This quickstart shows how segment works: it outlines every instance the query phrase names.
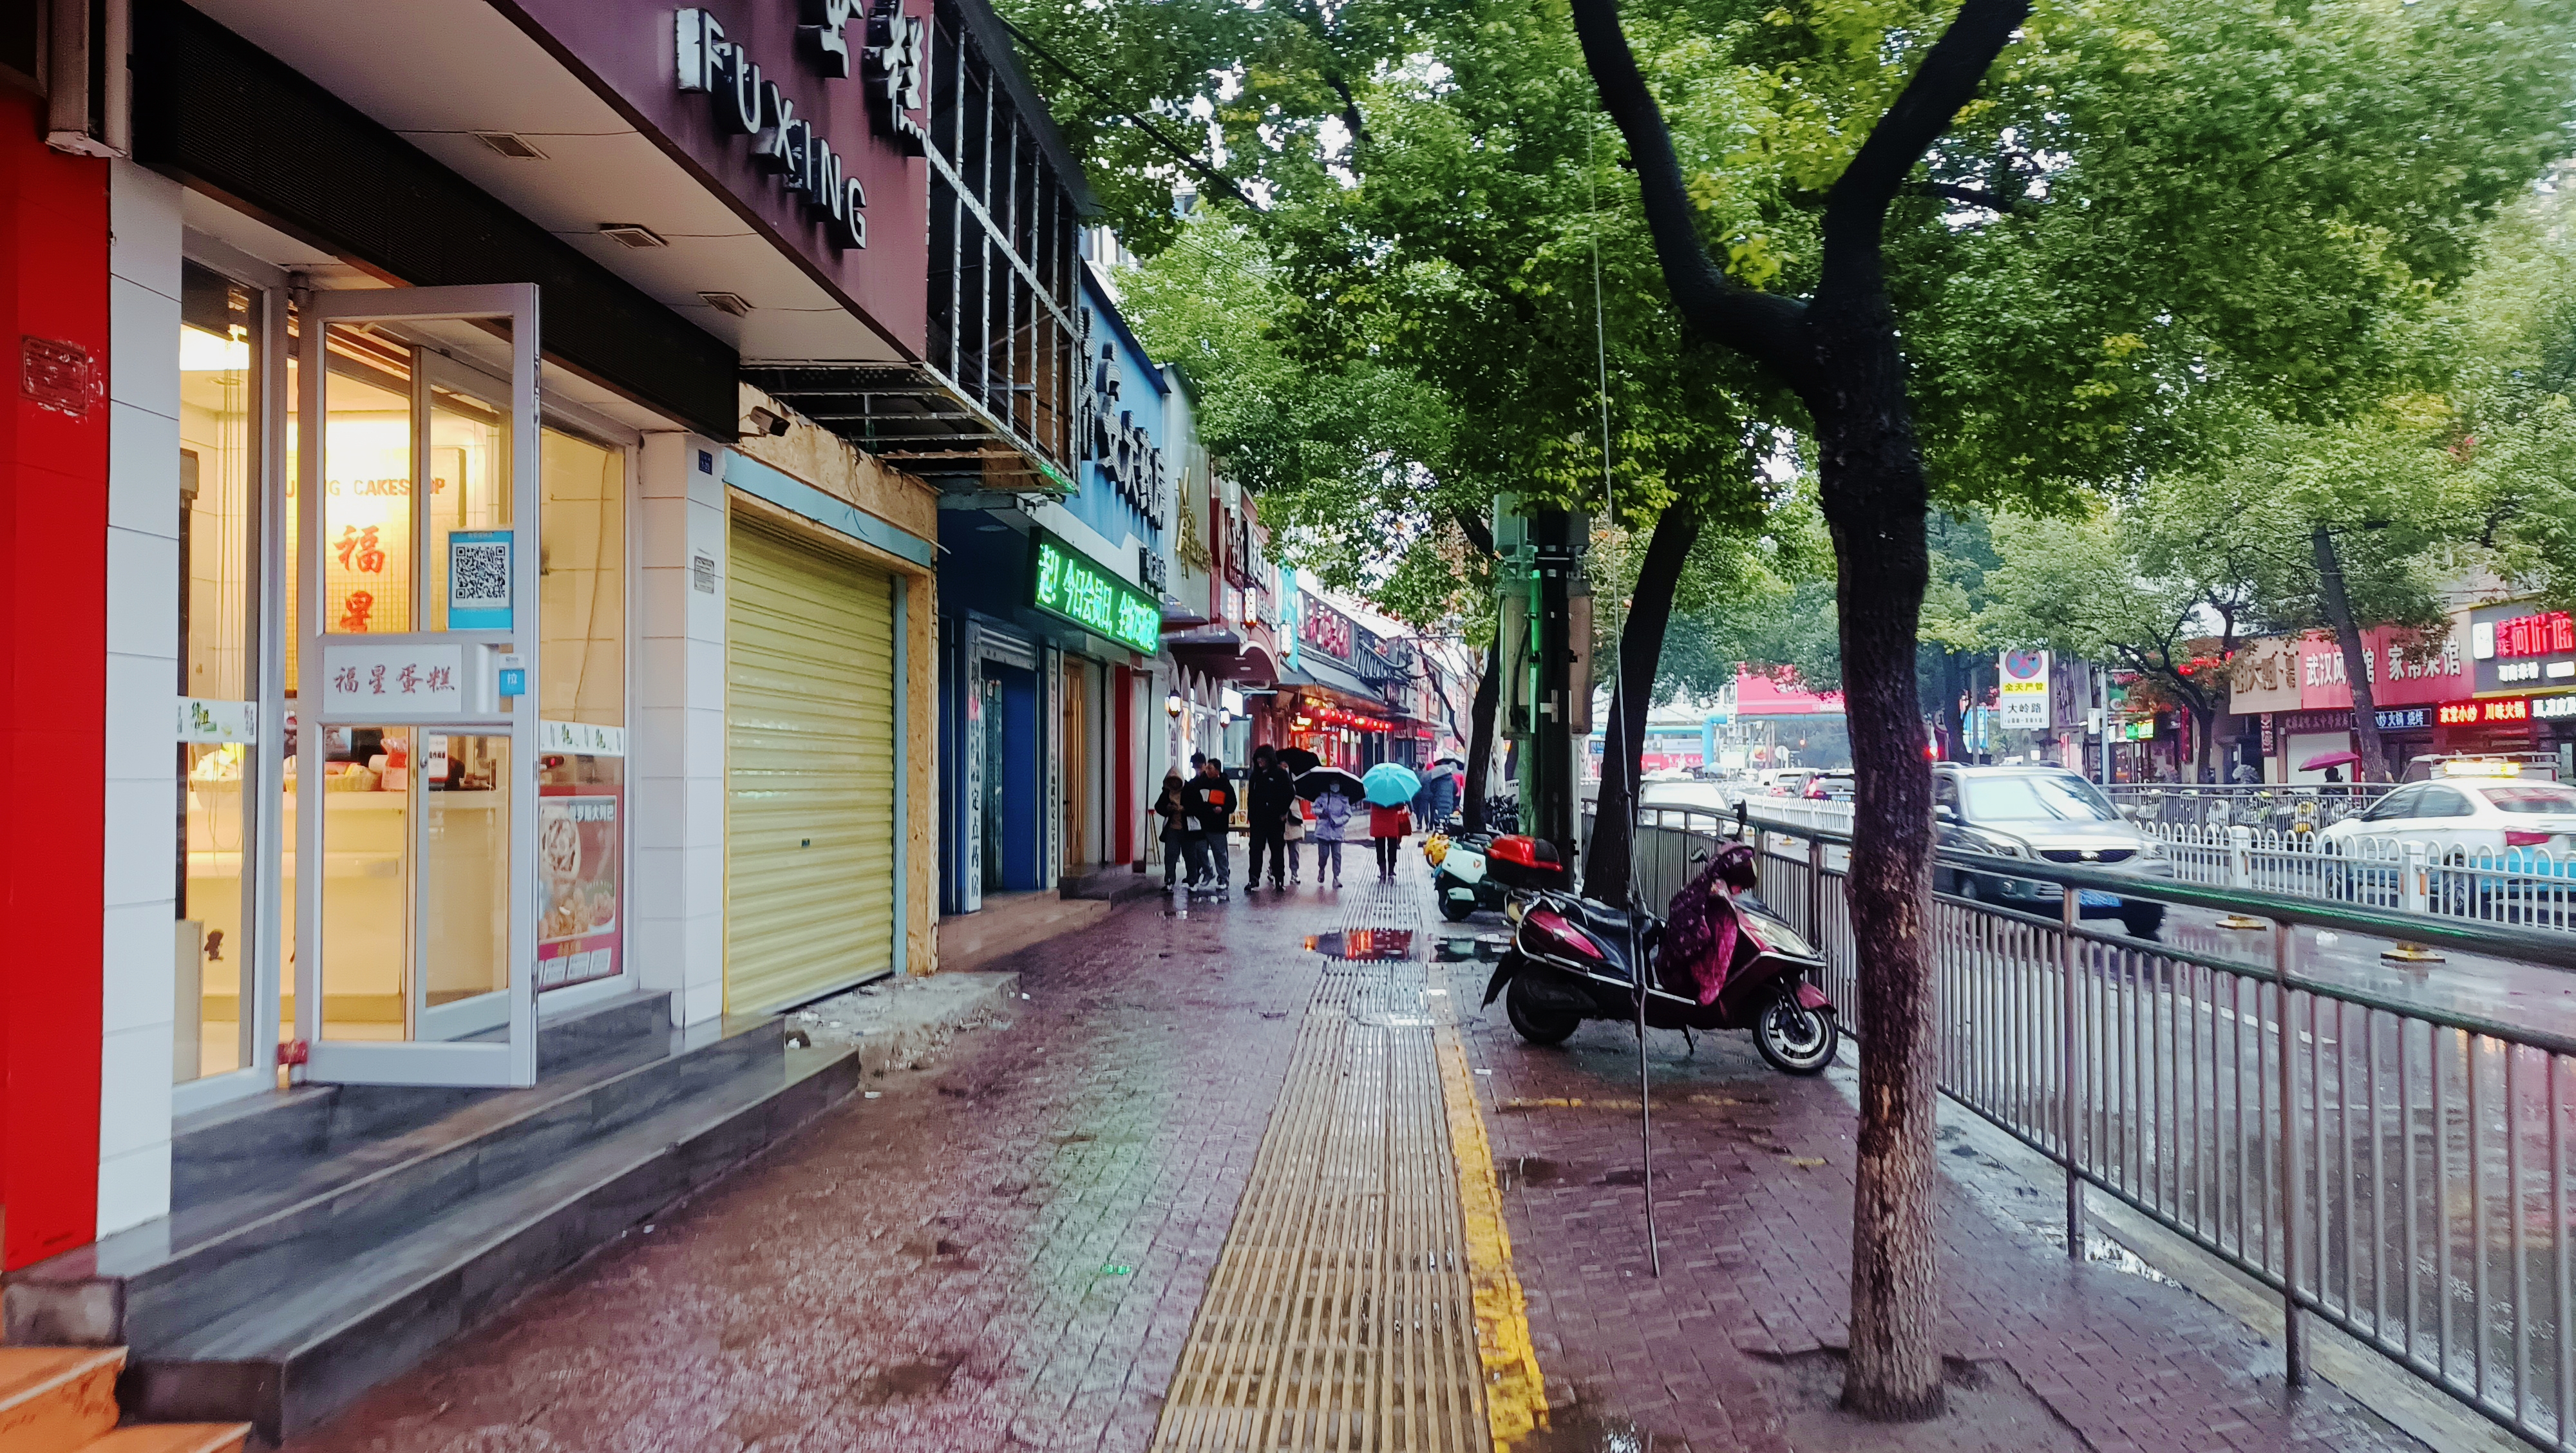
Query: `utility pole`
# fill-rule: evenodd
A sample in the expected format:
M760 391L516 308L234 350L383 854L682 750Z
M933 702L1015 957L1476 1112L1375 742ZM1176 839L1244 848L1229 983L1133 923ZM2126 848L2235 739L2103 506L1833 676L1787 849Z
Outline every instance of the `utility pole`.
M2361 759L2359 781L2385 782L2390 780L2378 726L2368 654L2355 623L2331 528L2321 523L2313 529L2312 542L2320 582L2322 602L2338 641L2350 688L2354 726Z
M1578 848L1579 781L1575 746L1590 734L1589 597L1579 566L1589 528L1585 516L1554 508L1529 507L1508 493L1496 497L1494 533L1498 562L1498 606L1503 678L1498 724L1503 736L1519 742L1518 773L1522 831L1554 844L1563 862L1574 863Z

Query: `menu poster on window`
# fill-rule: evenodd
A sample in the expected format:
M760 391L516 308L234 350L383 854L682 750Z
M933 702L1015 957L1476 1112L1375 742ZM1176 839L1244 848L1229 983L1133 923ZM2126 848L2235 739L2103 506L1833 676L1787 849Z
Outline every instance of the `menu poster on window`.
M541 992L610 977L619 972L621 864L618 813L621 789L590 786L541 786L537 825L538 907L537 989Z

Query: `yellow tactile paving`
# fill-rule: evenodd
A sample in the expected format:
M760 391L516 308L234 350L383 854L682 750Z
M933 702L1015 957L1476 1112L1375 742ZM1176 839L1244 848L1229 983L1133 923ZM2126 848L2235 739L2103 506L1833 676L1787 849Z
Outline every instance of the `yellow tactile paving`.
M1153 1444L1174 1453L1480 1453L1529 1430L1544 1408L1489 1159L1438 968L1420 961L1325 962L1242 1202L1187 1342Z

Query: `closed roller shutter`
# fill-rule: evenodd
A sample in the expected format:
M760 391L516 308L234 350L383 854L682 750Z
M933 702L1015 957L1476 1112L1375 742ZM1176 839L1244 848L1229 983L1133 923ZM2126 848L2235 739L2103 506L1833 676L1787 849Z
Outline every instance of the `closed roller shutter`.
M893 578L736 518L731 531L731 576L727 610L727 905L726 1000L727 1011L767 1013L890 969L894 942L895 790Z

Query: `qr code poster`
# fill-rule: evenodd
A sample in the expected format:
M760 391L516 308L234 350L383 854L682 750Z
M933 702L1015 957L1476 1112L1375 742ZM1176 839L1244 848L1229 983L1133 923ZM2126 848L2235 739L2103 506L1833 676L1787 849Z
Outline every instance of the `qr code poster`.
M448 536L448 593L447 628L455 630L507 630L513 628L511 579L514 532L509 530L455 531Z
M541 789L537 823L538 893L538 989L563 987L616 974L620 921L620 864L619 796L613 793L564 794L562 789Z

